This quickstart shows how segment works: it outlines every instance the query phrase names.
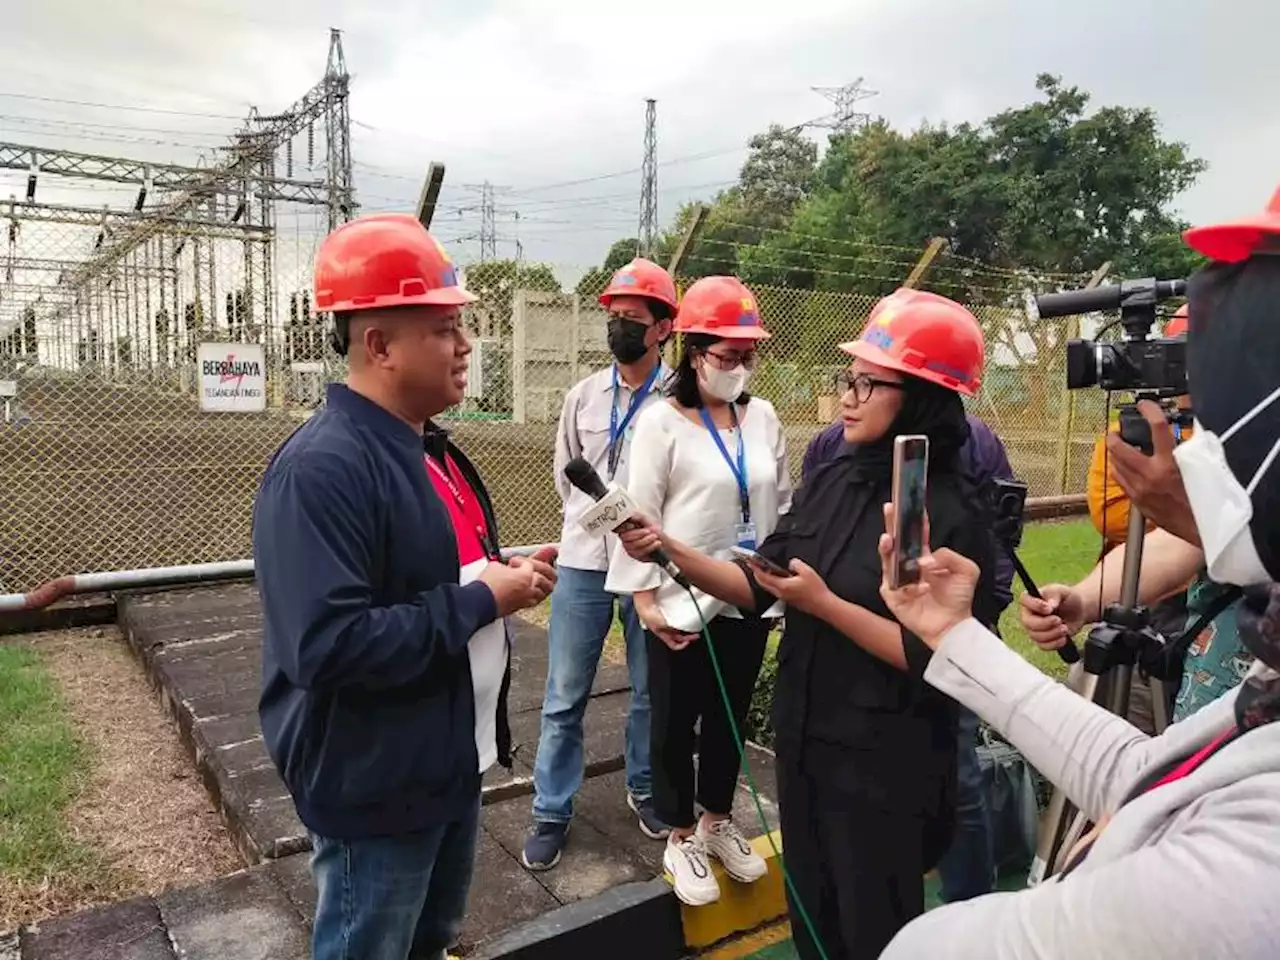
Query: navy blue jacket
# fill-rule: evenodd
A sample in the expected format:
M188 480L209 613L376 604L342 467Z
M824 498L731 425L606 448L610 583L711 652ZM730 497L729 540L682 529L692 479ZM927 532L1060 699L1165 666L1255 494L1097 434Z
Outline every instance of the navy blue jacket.
M456 543L447 509L436 495L424 466L424 438L415 429L341 384L329 386L326 404L283 444L266 471L254 510L253 533L255 568L264 616L263 669L259 716L268 751L290 791L303 824L322 836L346 839L417 831L458 818L477 801L480 779L475 738L474 699L467 645L476 630L498 617L494 594L481 582L460 586ZM498 720L500 760L511 763L504 682ZM494 520L482 484L460 452L450 446L450 452Z
M960 453L962 468L973 482L981 488L994 478L1013 479L1014 475L1003 444L990 428L978 418L968 413L967 418L971 434ZM833 459L844 449L843 424L839 420L812 438L802 461L802 483L806 481L817 467ZM995 575L993 587L997 609L1003 610L1012 600L1013 563L1005 550L998 545L994 553Z

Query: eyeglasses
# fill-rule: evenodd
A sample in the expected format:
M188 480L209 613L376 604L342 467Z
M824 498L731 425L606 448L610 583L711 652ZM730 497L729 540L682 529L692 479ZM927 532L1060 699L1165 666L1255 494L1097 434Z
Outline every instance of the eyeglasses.
M756 363L757 356L755 351L751 350L743 353L730 352L726 353L716 353L709 349L704 353L719 370L730 371L740 366L748 370L753 370Z
M874 378L867 374L845 370L835 374L834 383L840 394L853 391L855 399L859 404L868 402L877 386L892 389L902 389L902 383Z

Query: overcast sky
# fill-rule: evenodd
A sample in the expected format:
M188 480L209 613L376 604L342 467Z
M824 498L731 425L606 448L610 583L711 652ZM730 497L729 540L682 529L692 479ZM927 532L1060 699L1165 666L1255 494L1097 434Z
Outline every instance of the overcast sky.
M411 209L429 160L447 163L446 185L435 227L464 258L475 250L480 192L465 186L490 181L498 187L498 255L513 256L518 235L526 257L577 269L596 263L611 240L635 232L645 97L658 99L660 217L666 222L684 199L709 195L735 178L749 136L773 122L794 125L823 115L829 105L809 88L845 84L861 76L877 94L865 107L904 128L928 121L975 121L1035 96L1034 75L1047 70L1093 93L1094 103L1155 107L1168 137L1186 141L1211 167L1178 204L1190 221L1203 221L1251 213L1262 206L1280 179L1280 58L1273 55L1280 24L1278 0L1232 0L1215 16L1203 0L970 0L965 4L936 0L651 0L625 4L611 0L279 0L272 6L240 0L13 0L0 41L0 139L187 163L224 140L251 103L266 113L284 107L321 77L330 26L342 28L352 84L351 101L358 198L366 209ZM94 205L129 202L133 193L99 185L41 197ZM26 175L2 173L0 196L23 192ZM316 222L308 215L295 218L300 233Z

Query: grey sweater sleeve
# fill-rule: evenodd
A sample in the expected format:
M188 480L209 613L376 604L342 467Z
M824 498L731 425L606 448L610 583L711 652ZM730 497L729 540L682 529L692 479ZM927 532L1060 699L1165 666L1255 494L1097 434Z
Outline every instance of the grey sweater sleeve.
M1280 900L1272 893L1280 882L1279 831L1272 811L1280 773L1267 773L1189 800L1197 807L1193 821L1168 830L1156 795L1128 804L1098 841L1098 856L1060 882L1050 881L1023 892L994 894L935 909L905 927L881 956L881 960L1160 960L1233 957L1260 960L1280 955L1275 932L1280 921ZM1143 773L1193 751L1233 724L1231 697L1226 697L1152 739L1039 673L973 620L954 628L943 641L926 672L926 680L972 709L1002 732L1030 761L1094 817L1113 811ZM1143 832L1153 839L1122 855L1105 857L1103 847L1131 832L1122 820L1156 816Z

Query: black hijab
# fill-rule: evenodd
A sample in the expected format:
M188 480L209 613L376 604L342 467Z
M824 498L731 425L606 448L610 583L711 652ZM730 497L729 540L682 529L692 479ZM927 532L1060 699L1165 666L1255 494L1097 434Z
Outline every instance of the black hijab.
M1220 437L1280 386L1280 256L1258 255L1240 264L1215 263L1193 275L1189 287L1188 383L1193 409L1200 423ZM1238 633L1245 648L1270 669L1246 677L1236 700L1236 717L1242 730L1280 719L1280 587L1273 583L1247 588L1237 614ZM1280 404L1277 400L1234 433L1223 445L1228 467L1243 486L1248 486L1280 435ZM1280 576L1280 463L1270 465L1250 497L1253 511L1250 530L1260 560L1272 578Z
M899 435L923 434L929 438L929 474L956 473L960 468L959 454L969 436L969 427L961 397L953 391L916 377L906 376L902 382L903 404L883 437L869 443L848 445L845 455L855 458L859 477L867 479L889 479L892 475L894 440Z
M1188 384L1195 416L1204 427L1221 436L1280 386L1280 255L1259 255L1239 264L1213 264L1192 276L1189 286ZM1228 466L1243 486L1248 486L1280 435L1280 399L1270 405L1223 443ZM1251 495L1252 509L1251 533L1261 561L1272 577L1280 578L1280 461L1269 466Z

